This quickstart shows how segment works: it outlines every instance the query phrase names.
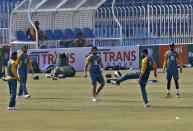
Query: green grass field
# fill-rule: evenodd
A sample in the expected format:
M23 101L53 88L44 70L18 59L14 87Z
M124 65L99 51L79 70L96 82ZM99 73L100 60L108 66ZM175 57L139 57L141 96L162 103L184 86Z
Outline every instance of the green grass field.
M31 78L31 75L29 75L27 84L28 90L32 96L32 98L27 100L23 99L17 99L17 105L21 109L18 111L7 111L7 108L9 100L9 92L7 83L1 80L0 81L0 131L142 131L191 131L193 127L193 68L190 69L184 69L184 73L180 75L180 79L181 97L180 99L175 98L175 92L174 84L172 81L172 98L168 99L164 98L166 94L166 86L165 73L158 74L158 83L148 83L147 88L148 96L151 106L150 108L144 108L140 89L137 80L129 80L124 82L119 86L115 86L110 84L106 84L104 89L100 95L101 101L96 103L92 102L90 78L83 78L83 73L77 73L75 78L60 79L54 82L52 79L46 79L44 74L40 74L40 80L36 81ZM176 117L180 117L180 119L176 121ZM152 75L149 79L154 79ZM110 72L104 72L105 74Z

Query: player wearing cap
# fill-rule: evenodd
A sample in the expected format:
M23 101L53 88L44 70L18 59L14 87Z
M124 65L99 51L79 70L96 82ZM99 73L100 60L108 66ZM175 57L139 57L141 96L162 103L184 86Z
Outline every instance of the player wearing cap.
M21 81L17 73L17 66L15 62L17 58L17 52L12 52L11 54L11 58L8 62L7 73L8 71L8 82L10 93L10 101L9 103L8 110L17 110L20 108L15 107L16 103L15 98L16 98L17 84L17 79L21 84Z
M171 98L170 89L172 76L175 82L176 88L177 94L176 92L176 97L178 98L180 97L179 90L179 85L178 81L179 77L178 70L178 62L180 66L180 71L182 74L182 61L181 56L179 52L175 50L175 44L172 42L170 45L170 50L165 53L164 60L163 69L165 73L165 69L167 68L167 77L166 75L167 83L167 93L166 98Z

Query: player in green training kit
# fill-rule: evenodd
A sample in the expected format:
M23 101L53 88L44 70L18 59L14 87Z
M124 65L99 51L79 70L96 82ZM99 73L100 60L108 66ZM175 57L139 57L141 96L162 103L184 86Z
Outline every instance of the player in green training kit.
M175 50L175 45L176 44L172 43L170 45L170 51L165 52L164 61L163 67L164 73L167 66L167 93L166 98L171 98L170 91L171 82L172 76L175 82L177 93L176 92L176 97L178 98L180 97L179 90L179 85L178 81L179 77L178 70L178 62L180 66L180 71L182 74L182 62L180 53Z
M110 82L113 84L119 85L122 82L129 79L139 79L138 82L140 85L141 90L143 99L145 104L144 107L150 107L150 105L147 97L146 88L145 90L147 82L148 81L151 70L154 69L154 75L157 79L157 66L154 60L150 57L148 57L148 51L147 49L143 49L142 53L144 58L143 57L142 63L142 67L141 72L132 73L128 73L123 76L119 78L115 81L111 80Z
M98 55L97 54L97 47L93 47L91 51L92 51L92 54L91 55L87 57L84 71L84 76L86 79L87 75L87 69L89 64L90 66L90 75L92 82L93 88L92 92L93 90L93 101L95 102L99 100L99 93L103 88L105 83L104 80L103 75L102 77L103 65L102 58ZM100 86L96 92L96 87L98 81L100 84Z
M15 60L16 62L17 56L17 52L12 52L11 54L11 58L8 62L7 73L8 71L8 82L10 93L10 100L8 108L8 110L16 110L20 109L15 106L16 104L15 97L16 99L17 84L17 80L21 83L20 77L18 76L17 71L17 66Z

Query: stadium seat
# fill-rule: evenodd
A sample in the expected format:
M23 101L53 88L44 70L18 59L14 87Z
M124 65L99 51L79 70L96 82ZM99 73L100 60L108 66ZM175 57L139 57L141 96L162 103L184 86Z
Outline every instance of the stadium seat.
M78 37L78 35L77 37L78 33L82 33L81 29L79 28L75 28L74 31L74 37L75 35L77 39Z
M95 33L96 37L104 37L104 33L102 29L100 28L96 29L95 28Z
M28 41L28 39L26 35L23 31L19 30L21 31L18 31L16 32L17 38L19 41Z
M90 28L84 28L84 37L87 38L95 38L94 34L93 33Z
M62 31L63 30L55 30L55 34L56 38L60 40L64 40L68 39L66 36L65 37Z
M52 49L58 48L55 46L50 46L51 50Z
M54 34L51 30L46 30L45 33L45 40L58 40Z
M63 45L60 45L59 48L67 48Z
M68 48L74 48L76 46L72 45L69 45Z
M48 47L46 46L41 46L40 49L48 49Z
M75 39L76 37L74 35L72 30L70 29L65 29L65 34L68 39Z

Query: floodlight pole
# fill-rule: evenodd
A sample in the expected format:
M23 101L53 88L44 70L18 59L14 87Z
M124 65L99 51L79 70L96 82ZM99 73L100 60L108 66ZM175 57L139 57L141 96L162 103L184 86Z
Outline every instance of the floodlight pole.
M114 10L115 0L113 0L112 5L112 11L113 17L118 25L120 29L120 45L122 45L122 40L123 42L122 37L122 26L116 17L115 14Z
M32 0L30 0L28 7L27 13L30 24L32 25L35 31L36 39L36 49L38 49L38 33L36 28L30 16L31 11L30 7L31 7Z

